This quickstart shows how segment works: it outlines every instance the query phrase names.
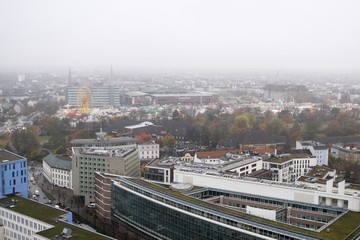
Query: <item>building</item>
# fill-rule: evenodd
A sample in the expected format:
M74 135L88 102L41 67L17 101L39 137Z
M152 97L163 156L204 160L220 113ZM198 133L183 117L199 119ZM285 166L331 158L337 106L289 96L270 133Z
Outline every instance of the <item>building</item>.
M116 107L120 106L120 89L119 87L109 86L94 86L89 88L90 92L90 96L88 96L90 101L92 105L92 107L98 107L96 108L112 106ZM68 86L66 90L66 103L71 106L76 106L78 105L77 101L81 87L77 86Z
M52 155L54 154L48 154L43 160L43 174L44 176L51 184L67 188L72 189L72 178L71 161L71 157L67 155L57 156Z
M130 148L127 146L123 147L94 147L90 148L76 147L72 147L72 162L73 190L75 195L84 196L86 205L87 204L95 201L95 172L103 172L126 176L136 177L140 177L140 163L138 151L136 147Z
M302 203L291 201L285 201L278 198L266 197L239 192L242 187L238 186L238 191L228 191L211 188L197 188L193 190L182 192L159 186L139 179L122 178L112 183L112 205L111 213L114 228L120 231L133 231L146 239L225 239L229 240L246 239L307 239L311 240L320 239L342 239L357 229L358 225L350 220L360 217L360 213L350 212L344 209ZM344 229L344 223L349 221L349 225ZM360 233L356 232L355 237Z
M300 150L301 149L309 149L312 155L316 157L317 161L317 165L328 165L329 148L324 144L314 141L296 141L296 149Z
M308 89L303 85L280 85L268 84L264 86L264 99L270 99L275 102L280 102L284 103L293 102L298 102L302 101L304 96L308 93Z
M21 156L11 152L4 149L0 149L0 170L1 168L0 175L1 182L0 191L0 198L3 198L5 195L17 193L21 194L24 197L28 197L28 163L27 159Z
M185 183L200 187L204 187L236 192L240 191L245 194L252 194L256 193L259 197L275 198L287 201L293 201L306 204L324 205L332 207L337 207L347 209L356 212L360 212L360 198L358 192L358 190L350 188L346 185L340 185L340 189L333 186L334 179L326 179L326 189L319 189L314 186L310 187L304 184L289 183L264 180L257 179L244 176L237 176L233 174L222 173L220 174L214 174L209 170L204 170L200 172L196 170L182 169L174 169L174 182Z
M160 154L159 155L160 151L159 144L158 144L154 142L145 142L143 143L139 143L138 146L139 156L140 160L150 160L154 159L159 158Z
M311 167L316 166L317 159L315 157L311 157L305 154L284 154L282 155L276 156L263 161L263 169L267 170L271 170L272 174L272 180L279 182L294 182L298 178L307 174L311 169Z
M133 138L128 137L108 138L103 137L99 137L95 139L74 139L69 143L71 143L73 147L86 147L84 148L91 147L117 147L121 146L125 148L132 148L136 147L136 140ZM105 134L107 133L102 133Z
M111 189L112 181L117 179L121 176L102 172L95 172L95 195L96 211L96 215L100 220L106 224L111 224Z
M67 239L71 240L74 239L103 240L111 240L112 238L100 234L94 231L90 231L80 227L72 223L72 213L70 212L59 209L17 196L11 196L11 197L0 199L0 225L3 225L4 231L4 240L28 240L32 239L34 240Z
M341 144L335 144L331 146L331 152L332 156L336 158L340 158L351 162L360 162L360 149L354 146L345 145Z
M146 165L145 178L146 179L150 181L156 182L164 184L169 184L173 182L173 172L176 162L177 164L178 158L166 156L165 158L159 159L158 158L151 161Z
M262 157L251 155L244 155L233 154L228 152L226 153L222 151L215 151L211 152L198 152L200 158L196 157L193 161L189 162L180 157L175 157L167 156L163 158L154 160L146 164L145 179L149 181L165 184L171 184L174 180L174 169L188 171L192 171L200 173L204 172L208 172L209 174L218 175L225 173L236 176L244 176L262 169Z

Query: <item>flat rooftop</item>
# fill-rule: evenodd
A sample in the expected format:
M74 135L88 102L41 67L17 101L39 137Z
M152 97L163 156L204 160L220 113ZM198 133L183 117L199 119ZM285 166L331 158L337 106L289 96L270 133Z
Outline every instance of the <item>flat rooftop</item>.
M274 227L286 231L291 232L318 239L322 239L326 240L333 239L344 239L344 236L347 236L355 232L357 234L356 236L360 235L360 227L358 219L360 219L360 212L353 212L349 211L342 216L336 221L327 227L330 231L329 233L325 230L318 232L296 227L291 225L269 220L251 215L227 208L223 207L197 199L171 189L167 189L158 185L139 179L126 179L139 185L172 197L203 207L220 212L221 213L247 220L270 227Z
M5 160L12 161L16 160L25 159L25 157L18 155L14 153L8 151L4 149L0 149L0 160L1 162Z
M305 154L290 154L288 155L282 156L269 158L269 159L264 160L264 162L279 163L283 163L293 159L306 158L310 158L309 155Z
M136 142L137 141L133 138L127 137L122 137L118 138L114 138L96 139L74 139L69 143L74 144L88 144L105 143L120 143L135 144Z
M0 207L8 208L10 210L39 220L40 221L53 225L55 227L35 233L39 235L50 239L51 238L61 234L64 228L68 228L72 230L72 237L67 238L71 240L73 239L82 240L112 240L113 238L102 235L95 232L84 229L73 224L70 224L62 221L58 221L58 219L61 219L61 216L69 212L59 209L27 199L20 197L16 196L6 197L7 198L0 199ZM9 206L15 201L17 206L9 208Z

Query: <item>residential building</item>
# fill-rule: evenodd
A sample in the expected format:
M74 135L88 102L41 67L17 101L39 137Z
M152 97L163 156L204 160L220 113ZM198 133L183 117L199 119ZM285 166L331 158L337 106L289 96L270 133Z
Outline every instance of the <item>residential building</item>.
M358 144L358 147L340 144L335 144L331 146L331 153L335 158L339 158L352 162L360 162L360 149L358 148L360 144Z
M251 129L242 133L235 139L229 139L225 144L225 146L234 147L238 148L240 152L268 153L273 154L277 151L283 151L286 146L286 136L272 136L261 130L257 129Z
M241 184L236 191L222 190L215 188L198 188L184 192L176 191L147 182L140 179L121 178L113 181L111 199L113 227L121 232L133 231L145 239L234 239L307 239L311 240L320 239L335 239L340 230L341 238L352 233L358 227L358 223L354 223L350 220L359 217L360 213L348 212L344 209L307 203L303 203L275 198L243 193ZM347 220L351 222L345 229L343 225ZM204 174L196 174L204 178ZM220 181L217 186L225 183ZM227 177L228 181L233 180Z
M4 231L4 240L31 240L69 239L69 240L76 239L101 240L111 240L112 238L98 233L94 231L90 231L77 225L72 224L72 213L61 209L55 208L49 205L42 204L38 202L30 200L14 195L0 200L0 225L3 225Z
M123 147L91 147L93 148L75 147L72 148L72 170L73 190L75 195L85 196L85 204L95 201L95 172L103 172L126 176L136 177L140 177L140 163L138 151L136 147L130 148L126 145Z
M272 174L272 180L279 182L294 182L298 178L307 174L311 169L310 167L316 166L317 159L315 157L311 157L305 154L284 154L270 158L263 161L263 169L267 170L271 170Z
M144 143L139 143L138 146L139 156L140 160L149 160L159 158L160 154L160 148L158 143L152 142L142 142Z
M5 195L17 193L21 194L24 197L28 197L28 162L26 158L11 152L4 149L0 149L0 178L1 182L0 191L0 198L3 198Z
M52 154L48 154L43 160L43 175L51 184L67 188L72 189L72 178L71 161L71 157L67 155L55 156Z
M296 149L309 149L312 155L316 157L317 161L317 165L328 165L329 148L326 145L319 142L313 141L296 141Z

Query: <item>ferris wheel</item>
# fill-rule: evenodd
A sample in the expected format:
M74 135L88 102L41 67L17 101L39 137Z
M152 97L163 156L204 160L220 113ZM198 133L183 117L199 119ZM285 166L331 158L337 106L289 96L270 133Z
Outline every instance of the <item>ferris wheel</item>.
M80 114L88 114L90 111L92 106L92 102L91 93L90 89L86 87L80 87L80 88L77 94L77 107Z

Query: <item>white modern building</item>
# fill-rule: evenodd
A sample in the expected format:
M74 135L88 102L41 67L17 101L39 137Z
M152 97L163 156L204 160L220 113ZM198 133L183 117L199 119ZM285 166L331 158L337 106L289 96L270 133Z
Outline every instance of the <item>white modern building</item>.
M281 183L274 181L262 180L246 177L241 177L225 174L219 175L215 175L205 171L201 172L182 169L174 169L174 182L183 183L188 183L200 187L204 187L243 193L250 194L254 194L265 197L293 201L297 201L303 203L322 205L337 207L348 209L356 212L360 212L360 197L356 189L347 188L345 182L343 182L337 187L333 186L334 179L326 180L326 189L318 189L314 187L310 187L304 184L288 183Z
M328 165L329 149L327 146L321 143L314 141L296 141L296 149L300 150L301 149L306 149L310 150L311 154L316 157L317 161L317 165Z
M94 231L90 231L72 224L72 213L61 209L56 208L31 200L16 196L12 196L6 198L0 199L0 224L4 230L2 239L7 240L42 240L59 239L59 235L64 237L60 239L78 239L81 238L86 239L90 237L93 239L112 239L112 238L99 234Z
M159 153L160 151L159 144L152 142L143 142L145 143L138 144L138 148L139 156L140 160L153 159L159 158L160 154Z
M43 174L44 176L51 184L67 188L72 189L72 178L71 161L71 157L67 155L59 156L55 156L52 154L48 154L43 160Z
M304 154L286 154L277 156L263 161L263 169L272 171L272 180L279 182L293 182L299 177L307 174L311 169L310 167L316 166L317 160L315 157L311 157Z

